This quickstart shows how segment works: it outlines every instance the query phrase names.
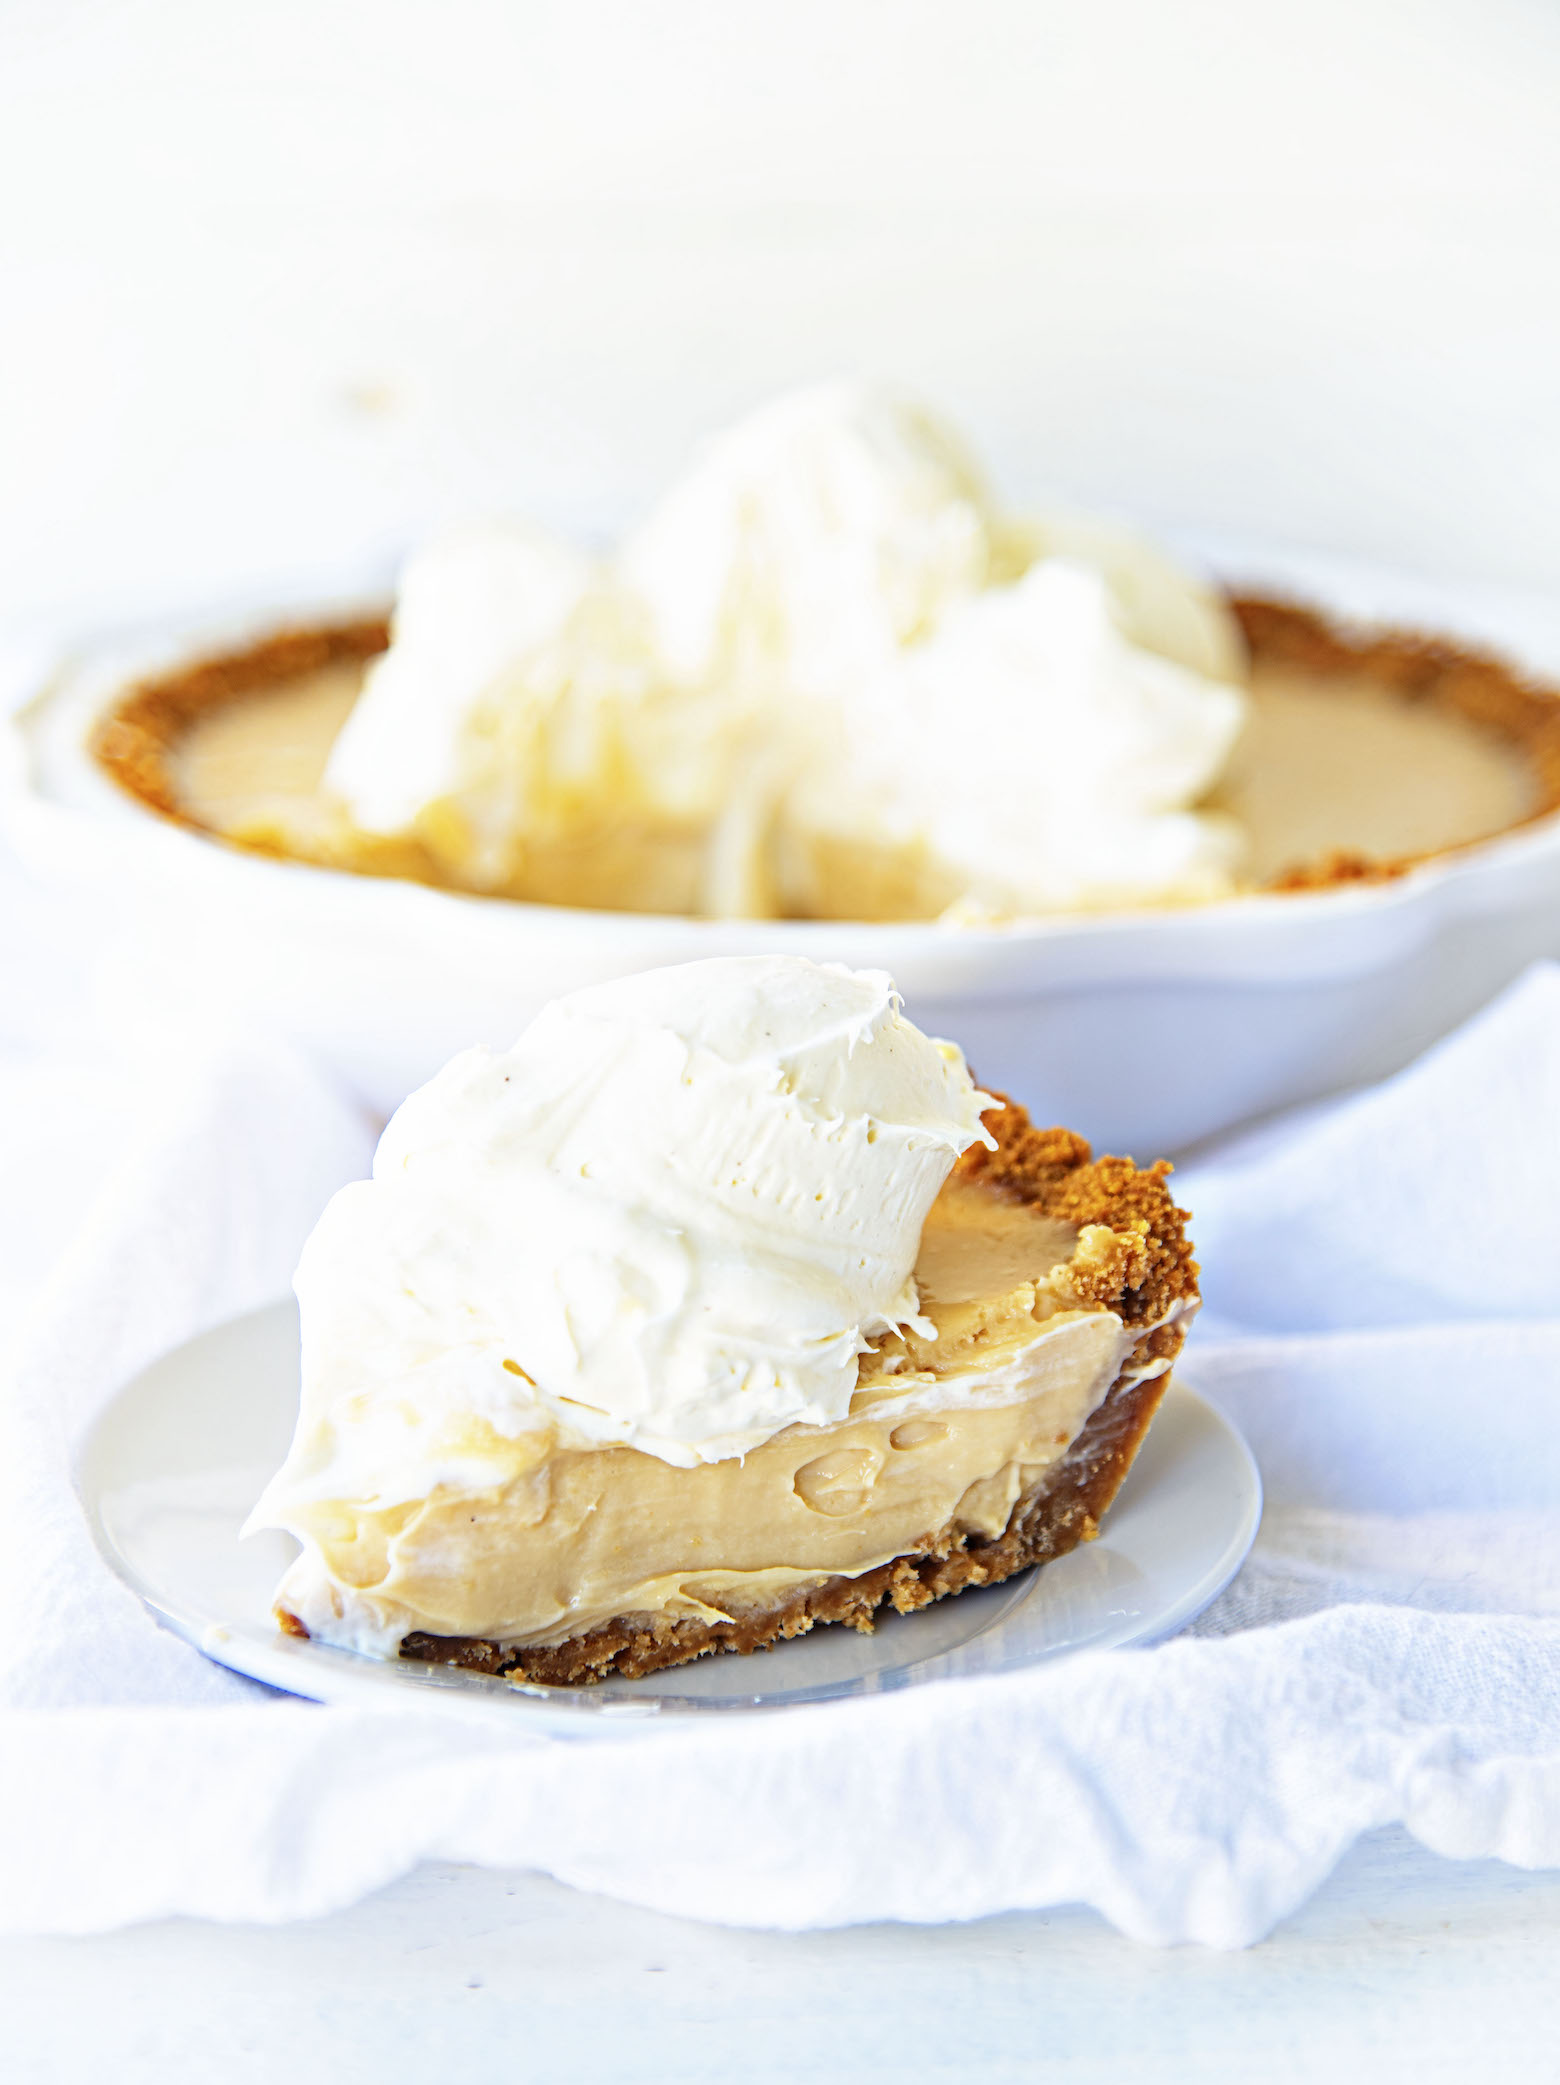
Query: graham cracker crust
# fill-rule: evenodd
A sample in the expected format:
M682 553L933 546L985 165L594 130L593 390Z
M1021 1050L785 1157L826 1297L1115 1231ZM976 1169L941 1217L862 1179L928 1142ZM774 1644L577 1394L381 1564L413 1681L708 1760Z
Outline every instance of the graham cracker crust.
M1228 598L1256 663L1294 666L1322 680L1363 681L1408 703L1455 713L1519 752L1537 782L1536 807L1506 830L1516 831L1560 810L1560 691L1539 685L1492 653L1408 631L1356 629L1293 602L1259 595L1233 594ZM326 667L368 660L389 646L390 618L372 615L348 622L282 631L241 649L207 658L128 688L99 721L91 741L92 755L116 783L148 808L176 823L252 853L279 856L273 845L239 841L201 824L179 799L173 758L181 736L196 719L239 699L285 685ZM1260 887L1273 892L1303 891L1396 878L1424 860L1485 843L1474 841L1425 853L1382 858L1343 849L1284 870ZM450 885L430 865L425 880Z
M993 1540L948 1523L898 1557L858 1577L832 1577L722 1622L627 1614L557 1646L523 1648L483 1639L410 1634L400 1644L401 1657L460 1666L496 1676L558 1686L581 1686L612 1676L634 1678L721 1651L752 1652L837 1621L869 1634L881 1607L907 1613L973 1586L991 1586L1095 1538L1164 1394L1197 1300L1197 1270L1185 1228L1187 1213L1175 1207L1167 1186L1168 1162L1141 1169L1125 1158L1093 1158L1085 1140L1063 1129L1036 1129L1024 1109L1011 1102L984 1118L999 1142L995 1153L978 1146L963 1157L954 1172L1073 1225L1104 1224L1115 1233L1115 1245L1076 1279L1079 1298L1144 1329L1121 1373L1059 1464L1017 1502L1004 1532ZM1153 1362L1165 1365L1147 1378L1136 1372Z

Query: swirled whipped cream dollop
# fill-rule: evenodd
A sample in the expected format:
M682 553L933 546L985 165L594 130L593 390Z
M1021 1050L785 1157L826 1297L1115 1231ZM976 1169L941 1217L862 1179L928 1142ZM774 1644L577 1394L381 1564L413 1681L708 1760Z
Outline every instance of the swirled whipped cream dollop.
M621 878L645 877L644 849L659 849L647 891L622 890L620 903L720 913L766 911L768 893L747 881L757 871L739 835L762 740L744 703L676 683L655 655L648 609L616 580L611 567L530 527L514 526L466 529L435 541L410 560L401 580L390 649L375 665L329 756L325 785L349 805L353 823L372 835L412 835L443 871L477 889L509 890L540 873L545 886L531 895L569 897L569 858L629 836ZM588 887L577 895L603 903L605 894ZM561 863L564 889L552 890Z
M927 1213L960 1152L983 1137L980 1095L955 1047L930 1040L905 1018L888 977L782 956L718 959L643 974L555 1001L509 1051L468 1050L404 1103L385 1130L370 1179L338 1193L308 1242L295 1278L303 1330L302 1402L295 1441L250 1522L339 1538L342 1500L367 1513L445 1492L486 1492L537 1466L553 1444L626 1444L680 1468L742 1456L792 1424L825 1425L848 1415L861 1356L876 1333L921 1324L913 1269Z
M865 385L834 382L780 398L712 442L623 546L619 565L625 582L649 607L658 655L684 682L760 686L791 699L839 699L937 626L948 606L980 590L989 578L988 505L976 465L952 433L918 405Z
M1219 896L1233 885L1242 837L1197 804L1223 769L1245 716L1243 645L1228 610L1208 588L1127 532L1075 516L1005 516L956 438L922 408L867 385L824 384L770 404L711 445L611 559L591 560L531 529L476 529L429 547L407 566L389 652L375 667L331 757L325 781L355 825L373 835L412 834L452 879L513 895L736 915L924 916L961 902L999 914ZM903 867L891 903L860 870L862 851Z
M1242 724L1245 702L1235 687L1207 681L1175 661L1128 641L1101 571L1071 558L1045 558L1012 585L989 590L952 609L936 633L866 684L844 714L846 753L810 780L798 800L799 813L817 832L832 832L854 848L917 850L933 864L968 915L1128 904L1156 896L1216 898L1231 886L1243 841L1232 821L1187 808L1217 775ZM968 739L992 749L976 788L948 786Z
M365 689L332 749L327 780L351 801L356 820L370 831L394 831L413 822L425 803L454 793L464 781L461 737L482 731L484 707L544 707L543 687L569 679L569 640L593 587L591 560L538 531L517 527L462 530L434 542L409 561L401 576L391 648L370 670Z

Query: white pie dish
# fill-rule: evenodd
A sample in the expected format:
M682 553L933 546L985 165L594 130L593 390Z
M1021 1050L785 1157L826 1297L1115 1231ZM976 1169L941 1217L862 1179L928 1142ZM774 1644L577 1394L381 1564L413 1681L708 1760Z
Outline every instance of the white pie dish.
M474 897L250 855L161 819L120 790L86 754L85 735L108 698L132 678L251 639L267 629L363 606L291 595L235 619L156 632L144 640L90 646L16 690L0 753L0 820L34 873L122 902L131 925L123 972L162 1014L224 1017L285 1033L332 1065L382 1113L473 1040L506 1046L546 999L602 978L702 956L779 950L892 971L919 1026L957 1039L983 1081L1013 1090L1037 1114L1141 1159L1177 1150L1236 1123L1398 1069L1536 959L1560 954L1560 815L1547 818L1378 882L1240 897L1200 907L1024 921L1002 926L722 921L570 909Z

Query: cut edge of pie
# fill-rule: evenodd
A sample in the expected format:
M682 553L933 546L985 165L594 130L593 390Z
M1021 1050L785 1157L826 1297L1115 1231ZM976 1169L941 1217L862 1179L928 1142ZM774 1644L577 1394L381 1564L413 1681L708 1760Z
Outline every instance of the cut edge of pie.
M720 1621L627 1613L557 1644L519 1647L484 1638L408 1633L399 1644L401 1658L459 1666L520 1682L577 1687L611 1677L635 1678L719 1651L752 1652L835 1621L869 1633L882 1607L906 1613L971 1587L993 1585L1095 1538L1159 1405L1198 1302L1197 1271L1182 1212L1170 1197L1164 1160L1142 1170L1127 1158L1093 1157L1086 1141L1065 1129L1035 1129L1022 1107L1009 1103L985 1117L998 1149L975 1146L958 1162L954 1177L1075 1227L1102 1226L1113 1235L1109 1248L1073 1265L1070 1278L1081 1307L1115 1313L1135 1340L1111 1387L1065 1452L1014 1505L1005 1530L993 1538L977 1535L951 1519L896 1557L861 1574L827 1576ZM279 1608L278 1619L291 1634L309 1634L299 1618Z
M1346 695L1351 682L1471 724L1519 754L1534 786L1529 809L1492 833L1414 852L1377 854L1339 847L1287 866L1252 887L1259 892L1294 893L1393 880L1427 861L1456 856L1560 813L1560 692L1538 682L1492 652L1404 629L1357 627L1288 600L1241 592L1228 597L1255 664L1297 669ZM198 819L181 799L176 774L176 750L192 724L231 704L332 668L365 663L389 645L389 617L366 616L347 621L281 630L233 651L213 654L132 684L101 714L88 739L91 758L124 792L161 817L245 853L368 874L407 877L440 888L464 891L421 846L409 840L365 844L361 862L319 860L259 837L236 837Z

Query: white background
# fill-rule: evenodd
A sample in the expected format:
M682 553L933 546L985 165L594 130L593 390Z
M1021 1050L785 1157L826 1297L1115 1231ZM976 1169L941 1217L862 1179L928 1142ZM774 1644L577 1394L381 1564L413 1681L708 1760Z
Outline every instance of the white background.
M519 508L600 535L642 507L696 435L782 384L843 369L894 377L952 408L1013 496L1052 490L1165 525L1360 555L1427 574L1546 588L1560 576L1560 11L1548 0L689 0L0 0L0 619L142 612L395 545L437 514Z
M0 0L0 627L142 614L394 547L439 515L514 508L603 536L640 510L694 437L780 385L842 370L894 377L954 411L1013 498L1054 492L1188 533L1363 556L1427 576L1552 591L1560 571L1560 6L1525 0L445 0ZM1552 2076L1556 1902L1551 1880L1444 1863L1368 1846L1289 1929L1242 1958L1147 1954L1080 1914L806 1939L709 1933L531 1884L436 1870L333 1922L274 1935L172 1927L91 1942L12 1945L0 1958L13 2050L25 2078L426 2077L430 2061L487 2076L1022 2076L1042 2054L1067 2077L1336 2076L1365 2054L1376 2077Z

